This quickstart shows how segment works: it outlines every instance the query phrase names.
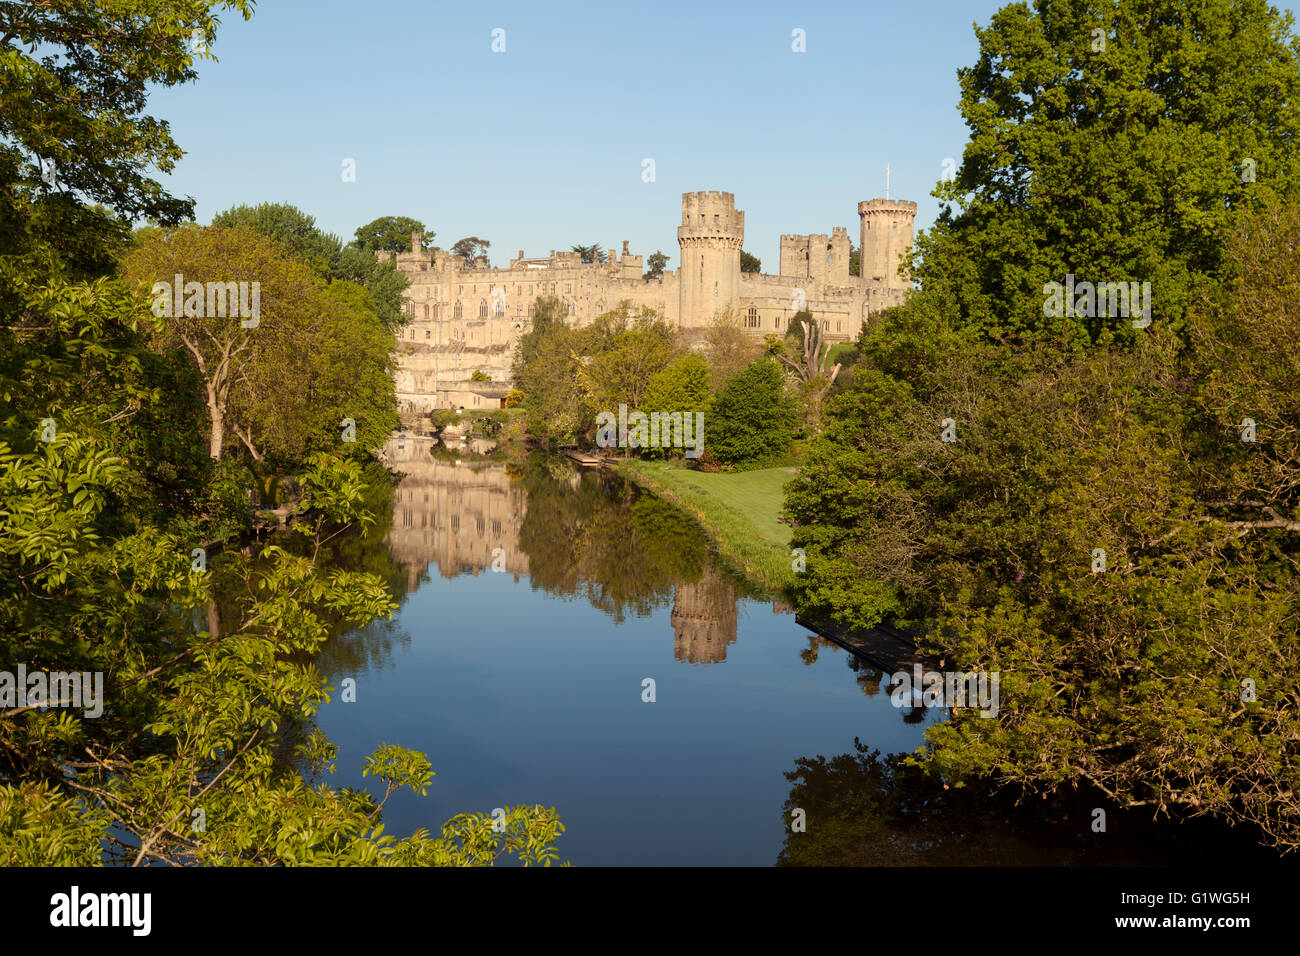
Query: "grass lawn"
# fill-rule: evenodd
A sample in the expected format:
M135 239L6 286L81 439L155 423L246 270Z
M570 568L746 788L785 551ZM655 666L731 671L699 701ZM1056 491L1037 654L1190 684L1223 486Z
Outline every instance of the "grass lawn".
M778 520L783 502L783 486L795 475L795 468L783 467L731 473L703 473L665 463L631 460L620 464L619 470L636 482L693 514L713 537L721 554L734 563L754 582L770 588L781 588L788 584L792 576L789 546L790 528Z

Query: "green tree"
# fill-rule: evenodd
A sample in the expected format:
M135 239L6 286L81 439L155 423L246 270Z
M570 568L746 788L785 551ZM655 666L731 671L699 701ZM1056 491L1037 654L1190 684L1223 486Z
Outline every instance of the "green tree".
M463 256L468 266L474 267L481 263L487 266L488 262L487 250L491 246L489 241L480 239L474 235L459 240L451 246L450 252L455 255Z
M571 251L580 254L582 263L597 263L604 264L607 260L607 252L598 244L592 244L590 245L575 245L571 246Z
M723 464L742 467L755 467L780 456L792 444L798 412L794 399L789 395L779 367L770 358L761 358L730 378L715 399L706 420L705 448Z
M229 228L243 225L286 246L318 276L327 280L343 279L364 286L369 294L372 310L390 330L396 331L409 321L402 294L409 282L392 261L380 261L373 253L352 245L344 246L337 236L323 232L316 226L314 218L289 204L265 203L256 206L239 205L214 217L213 225Z
M113 274L128 220L140 215L170 223L188 214L189 204L169 196L143 173L152 160L163 169L180 153L161 123L142 115L145 88L191 79L190 31L211 42L219 6L250 12L252 4L170 3L141 16L135 6L56 3L5 4L0 12L0 115L6 134L33 149L52 134L67 152L70 178L109 206L99 210L36 183L10 146L0 148L0 540L0 660L23 663L33 672L87 672L102 675L102 712L92 717L63 697L26 699L0 711L0 865L131 863L473 865L510 853L526 863L550 863L561 827L552 809L509 807L504 833L482 815L458 815L435 838L423 830L402 841L381 832L381 809L399 787L424 792L433 773L423 755L385 744L368 758L364 774L382 785L382 796L314 781L320 771L332 770L333 746L318 733L299 734L329 691L310 662L333 626L365 624L390 612L392 599L374 573L321 569L313 560L329 542L370 523L364 470L358 461L313 454L299 477L303 509L296 527L272 546L216 550L204 567L193 549L228 532L246 510L247 482L228 464L205 457L196 372L146 347L145 332L167 327L149 313L149 301ZM234 228L242 246L265 252L271 241ZM313 278L303 265L290 261L284 272ZM180 230L181 238L224 230ZM10 46L15 38L42 61Z
M703 348L707 360L714 390L720 390L727 381L758 358L764 352L764 344L745 328L739 310L734 307L726 307L715 312L704 333Z
M974 66L960 70L961 111L972 134L954 179L940 184L933 194L949 204L916 246L921 259L914 272L923 286L955 303L958 321L996 335L1048 328L1059 341L1096 339L1105 328L1128 340L1134 335L1130 318L1045 318L1043 286L1073 274L1080 282L1150 281L1154 316L1164 324L1183 318L1199 277L1219 278L1227 264L1222 241L1234 217L1265 199L1297 195L1300 164L1294 145L1300 132L1300 65L1290 17L1262 0L1114 0L1038 0L1004 6L978 34L981 55Z
M740 255L740 268L742 273L761 273L761 260L742 249Z
M425 225L418 220L400 216L384 216L356 229L353 245L359 249L367 252L384 251L397 252L410 251L413 233L422 233L422 248L426 248L436 234L432 232L425 232Z
M665 267L669 261L669 257L660 251L658 251L648 257L647 262L648 268L644 275L645 280L659 279L663 276Z
M924 293L863 336L864 366L852 387L828 402L829 422L788 489L787 510L809 565L796 594L803 613L864 627L891 615L913 625L944 660L1001 675L1000 708L994 720L963 709L928 732L933 766L951 779L975 776L1036 791L1090 785L1121 806L1158 807L1184 815L1210 814L1256 827L1276 847L1298 847L1295 750L1300 694L1289 677L1260 695L1257 675L1294 674L1294 624L1300 590L1293 559L1300 522L1300 424L1292 397L1300 386L1300 354L1293 337L1300 271L1300 210L1287 207L1245 216L1223 242L1236 267L1231 282L1190 309L1184 338L1158 327L1132 347L1106 340L1064 359L1052 342L1018 349L952 330L951 315Z
M249 20L255 4L250 0L181 0L151 9L146 17L129 5L88 5L70 0L41 3L6 2L0 10L0 92L0 134L53 166L26 165L19 176L39 196L57 192L102 203L128 221L150 217L169 224L192 218L194 201L172 198L146 172L152 167L168 173L182 154L166 123L143 114L148 88L174 86L196 79L195 58L214 58L206 47L214 40L221 10L232 10Z
M660 412L690 414L707 411L711 400L711 391L708 366L703 357L691 352L674 360L650 378L641 409L647 413ZM663 448L647 448L642 450L643 457L662 458L668 454L668 450Z

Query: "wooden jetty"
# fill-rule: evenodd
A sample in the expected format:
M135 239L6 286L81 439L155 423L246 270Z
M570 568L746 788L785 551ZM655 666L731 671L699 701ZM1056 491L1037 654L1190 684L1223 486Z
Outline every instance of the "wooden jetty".
M574 449L565 449L563 453L567 457L584 467L602 467L608 464L609 459L604 456Z
M924 671L940 670L943 664L941 659L922 653L916 648L912 635L887 623L882 623L868 630L853 629L833 622L815 621L796 615L796 622L826 639L833 641L887 674L903 671L912 672L917 664Z

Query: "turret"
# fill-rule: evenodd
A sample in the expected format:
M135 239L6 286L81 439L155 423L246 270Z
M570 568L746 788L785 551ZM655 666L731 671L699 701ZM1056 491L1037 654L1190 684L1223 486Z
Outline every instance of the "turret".
M681 257L679 286L680 292L680 323L686 327L705 327L716 311L732 304L737 299L740 271L740 253L744 237L744 212L735 209L733 193L708 191L682 194L682 224L677 231Z
M917 203L909 201L877 198L859 203L858 210L861 221L861 277L864 281L888 289L902 292L910 288L910 278L899 273L899 266L905 262L913 241Z

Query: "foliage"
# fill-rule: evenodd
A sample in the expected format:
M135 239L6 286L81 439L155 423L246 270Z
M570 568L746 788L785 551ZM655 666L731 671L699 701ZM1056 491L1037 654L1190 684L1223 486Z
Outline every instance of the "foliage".
M487 251L490 246L490 242L474 236L459 239L450 248L451 254L463 256L467 265L473 267L481 263L485 265L489 262Z
M956 321L995 337L1050 330L1060 343L1098 340L1106 329L1128 342L1135 334L1128 318L1044 318L1043 286L1072 274L1081 282L1151 281L1154 318L1164 324L1181 322L1200 277L1220 278L1229 264L1222 241L1235 217L1263 201L1297 195L1300 161L1294 146L1300 131L1300 42L1291 35L1291 18L1262 0L1114 0L1100 7L1092 0L1041 0L1004 6L978 34L979 62L959 71L962 113L972 134L954 180L940 184L933 194L948 203L929 234L917 238L921 262L914 272L926 289L953 301Z
M360 250L370 253L378 251L402 252L411 250L412 234L417 233L422 234L422 248L427 248L436 233L426 231L423 223L413 218L400 216L384 216L362 226L355 231L352 245Z
M582 263L595 264L593 263L606 264L608 256L607 253L599 244L592 244L590 245L572 245L571 251L580 254Z
M4 3L0 15L0 135L55 166L51 183L33 163L22 170L21 178L39 197L61 192L76 203L85 198L107 205L126 222L149 217L171 224L193 217L193 201L174 198L144 172L152 166L169 173L183 152L171 137L168 124L143 114L149 88L176 86L196 79L195 59L213 58L207 47L215 38L219 11L232 10L249 20L255 4L250 0L186 0L151 5L146 17L131 4L86 4L69 0L40 3Z
M1300 530L1300 424L1293 399L1300 384L1294 292L1300 281L1300 211L1287 206L1244 217L1224 242L1238 269L1228 289L1204 295L1189 312L1186 342L1158 327L1129 348L1102 336L1090 351L1062 356L1054 339L1012 348L952 330L951 314L926 293L863 337L864 365L853 387L831 400L831 422L789 490L788 511L809 565L797 586L801 609L858 627L895 614L925 631L943 658L1001 674L1001 710L994 720L961 711L929 732L936 766L951 777L990 774L999 782L1046 790L1087 783L1119 804L1218 816L1255 825L1278 847L1300 846L1294 783L1298 774L1296 532ZM1246 418L1258 423L1258 438L1244 442ZM941 440L945 419L955 427L955 442Z
M647 270L644 274L645 280L659 279L663 277L664 271L670 258L659 250L647 258Z
M384 745L366 763L384 796L314 782L331 765L335 748L316 732L303 733L328 690L311 662L332 630L388 616L394 604L381 579L369 571L316 563L358 527L369 525L367 472L358 461L316 454L302 477L304 512L287 540L260 548L222 547L224 535L246 528L252 477L246 470L204 455L201 370L146 347L179 325L150 317L148 299L114 275L130 218L149 215L169 224L189 214L190 203L169 197L142 172L151 162L166 170L179 154L164 125L141 115L145 88L191 80L190 31L211 42L218 6L250 13L253 4L152 3L147 18L121 4L5 4L0 80L2 131L34 150L59 145L68 186L110 204L102 211L38 185L10 147L0 148L0 557L0 661L24 663L30 672L94 674L102 678L102 709L26 700L0 712L0 864L478 864L507 851L526 863L549 863L561 827L550 809L509 807L505 833L486 833L476 817L456 817L436 839L423 831L401 841L383 832L381 810L396 788L424 791L432 774L424 755ZM365 293L342 282L326 288L276 244L244 228L153 230L138 252L161 264L160 236L213 253L203 267L267 266L250 277L318 302L341 322L361 321ZM272 300L262 318L267 343L281 343L278 320L298 306ZM9 41L52 54L39 64ZM198 356L213 342L191 326ZM306 386L335 388L318 368ZM228 323L217 320L210 331L219 339Z
M720 390L727 381L758 358L764 351L764 345L745 329L739 310L734 307L726 307L714 313L704 334L703 350L709 366L712 386L715 391Z
M720 462L730 466L755 467L779 457L793 442L798 410L795 401L788 393L781 371L770 358L761 358L730 378L714 401L706 420L707 426L705 443Z
M581 329L571 328L563 322L564 306L558 299L540 298L535 312L532 330L519 339L514 367L515 385L522 394L521 406L525 411L528 431L536 437L565 443L594 433L597 412L616 411L620 403L636 410L643 405L651 379L676 356L675 332L651 309L634 310L625 302Z
M351 245L345 246L337 236L322 232L315 224L314 218L291 205L282 203L263 203L256 206L240 205L214 216L213 225L228 228L243 225L262 235L282 243L317 276L326 280L342 279L364 286L371 297L370 309L391 329L396 330L409 321L401 294L409 283L392 260L378 260L374 254Z
M707 413L711 399L708 365L700 355L692 353L675 359L650 378L640 410L649 414L657 412L691 415L697 412ZM669 454L670 448L644 448L640 453L643 458L663 458ZM672 452L676 454L684 454L684 450Z
M742 249L740 253L740 270L744 273L761 273L761 260L746 251Z

